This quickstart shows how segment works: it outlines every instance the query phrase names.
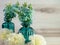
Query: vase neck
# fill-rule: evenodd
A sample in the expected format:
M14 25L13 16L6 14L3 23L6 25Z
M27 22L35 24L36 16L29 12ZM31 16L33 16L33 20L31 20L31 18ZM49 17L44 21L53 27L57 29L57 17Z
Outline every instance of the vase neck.
M4 22L10 23L12 21L6 21Z
M30 27L30 25L21 25L24 27Z
M26 23L25 23L20 24L24 27L30 27L30 24Z
M26 27L31 27L29 26L23 26Z

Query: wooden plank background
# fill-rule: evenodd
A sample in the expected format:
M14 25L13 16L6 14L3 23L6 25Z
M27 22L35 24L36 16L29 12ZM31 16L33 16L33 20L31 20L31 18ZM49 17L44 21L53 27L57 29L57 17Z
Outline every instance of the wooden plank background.
M43 29L37 29L34 31L38 34L40 34L46 37L60 37L60 29L57 29L53 28L55 29L51 28L46 28L48 29L45 28Z

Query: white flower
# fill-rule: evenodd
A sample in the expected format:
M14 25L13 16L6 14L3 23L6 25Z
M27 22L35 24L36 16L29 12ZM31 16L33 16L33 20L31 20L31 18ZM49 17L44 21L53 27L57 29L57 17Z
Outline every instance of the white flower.
M25 40L22 34L20 33L21 34L12 33L8 39L7 40L5 45L24 45L25 44Z
M29 37L31 41L32 42L30 42L26 45L46 45L46 42L43 36L35 34L36 35L33 35Z
M0 30L0 40L5 40L9 37L8 36L13 32L11 31L10 30L5 28L5 29Z

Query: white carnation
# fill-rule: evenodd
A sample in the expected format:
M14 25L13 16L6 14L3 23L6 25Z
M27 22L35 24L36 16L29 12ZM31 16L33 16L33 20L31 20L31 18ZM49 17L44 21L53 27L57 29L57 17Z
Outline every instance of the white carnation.
M24 45L25 44L25 40L22 34L20 33L21 34L12 33L8 39L7 40L5 45Z
M33 35L29 37L31 41L32 42L30 42L26 45L46 45L46 41L43 36L35 34L36 35Z

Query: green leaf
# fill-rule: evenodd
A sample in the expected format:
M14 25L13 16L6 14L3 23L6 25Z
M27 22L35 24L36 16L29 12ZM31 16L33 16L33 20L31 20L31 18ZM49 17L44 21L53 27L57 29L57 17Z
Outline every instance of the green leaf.
M31 3L30 5L29 3L28 8L32 10L33 9Z
M23 5L23 7L27 7L27 4L26 1Z

